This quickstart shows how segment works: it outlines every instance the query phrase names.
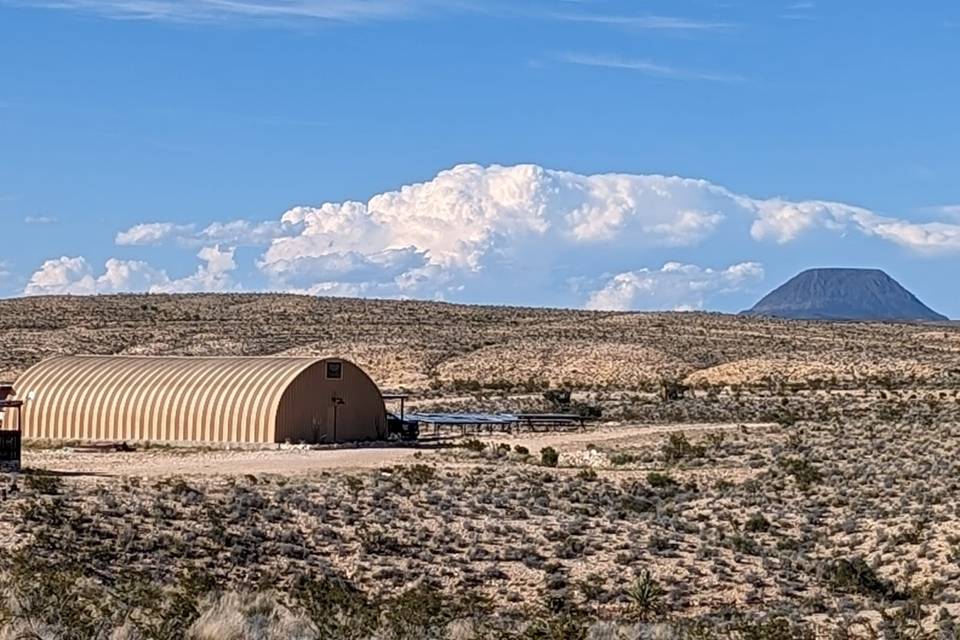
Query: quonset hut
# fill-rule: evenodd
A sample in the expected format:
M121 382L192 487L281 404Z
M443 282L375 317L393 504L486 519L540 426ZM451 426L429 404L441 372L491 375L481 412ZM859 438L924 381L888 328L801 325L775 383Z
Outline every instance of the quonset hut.
M383 398L376 384L362 369L347 360L332 358L69 356L46 360L29 369L15 382L16 399L23 401L22 417L6 415L9 428L19 427L25 439L37 439L116 442L227 443L336 442L380 439L386 436L386 416Z

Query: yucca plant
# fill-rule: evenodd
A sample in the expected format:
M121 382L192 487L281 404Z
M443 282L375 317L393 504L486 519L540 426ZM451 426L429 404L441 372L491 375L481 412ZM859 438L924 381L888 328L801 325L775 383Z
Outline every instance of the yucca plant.
M650 621L662 613L664 606L664 598L665 592L656 579L651 575L650 571L645 569L642 574L631 587L627 590L626 594L630 602L632 617L639 621L645 622Z

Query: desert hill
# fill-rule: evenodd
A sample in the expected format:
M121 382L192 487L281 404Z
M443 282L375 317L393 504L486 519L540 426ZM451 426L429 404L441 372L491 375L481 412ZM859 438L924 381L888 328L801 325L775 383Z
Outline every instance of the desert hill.
M950 326L792 322L768 318L696 313L632 313L458 305L416 301L393 301L256 294L204 294L26 298L0 301L0 380L14 381L27 367L49 356L71 353L175 355L343 355L366 367L382 387L442 393L481 389L520 390L562 386L584 390L652 390L664 379L683 381L698 387L791 385L802 387L923 384L952 385L960 374L960 329Z
M830 268L805 270L767 295L745 314L797 319L828 320L887 321L947 321L946 317L933 311L883 271L874 269L853 269Z

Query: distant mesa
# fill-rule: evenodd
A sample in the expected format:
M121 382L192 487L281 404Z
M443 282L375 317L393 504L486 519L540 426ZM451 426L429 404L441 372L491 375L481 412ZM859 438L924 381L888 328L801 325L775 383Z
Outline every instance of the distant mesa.
M768 316L792 319L854 321L948 321L947 317L933 311L883 271L875 269L823 268L804 271L767 295L752 308L741 313L753 316Z

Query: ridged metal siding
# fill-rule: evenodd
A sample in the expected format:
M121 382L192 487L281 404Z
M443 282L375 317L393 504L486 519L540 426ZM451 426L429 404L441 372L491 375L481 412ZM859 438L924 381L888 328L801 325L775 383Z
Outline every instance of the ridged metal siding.
M30 368L15 384L17 397L25 401L22 430L24 438L73 440L238 443L270 443L315 431L298 424L278 423L282 401L287 415L324 413L329 395L295 382L309 370L308 378L317 380L328 359L304 358L71 356L51 359ZM353 364L338 359L351 376L343 382L360 406L374 406L382 417L383 401L375 384ZM381 426L367 423L368 411L362 424L352 426L349 433L375 439ZM289 406L305 408L291 413Z

